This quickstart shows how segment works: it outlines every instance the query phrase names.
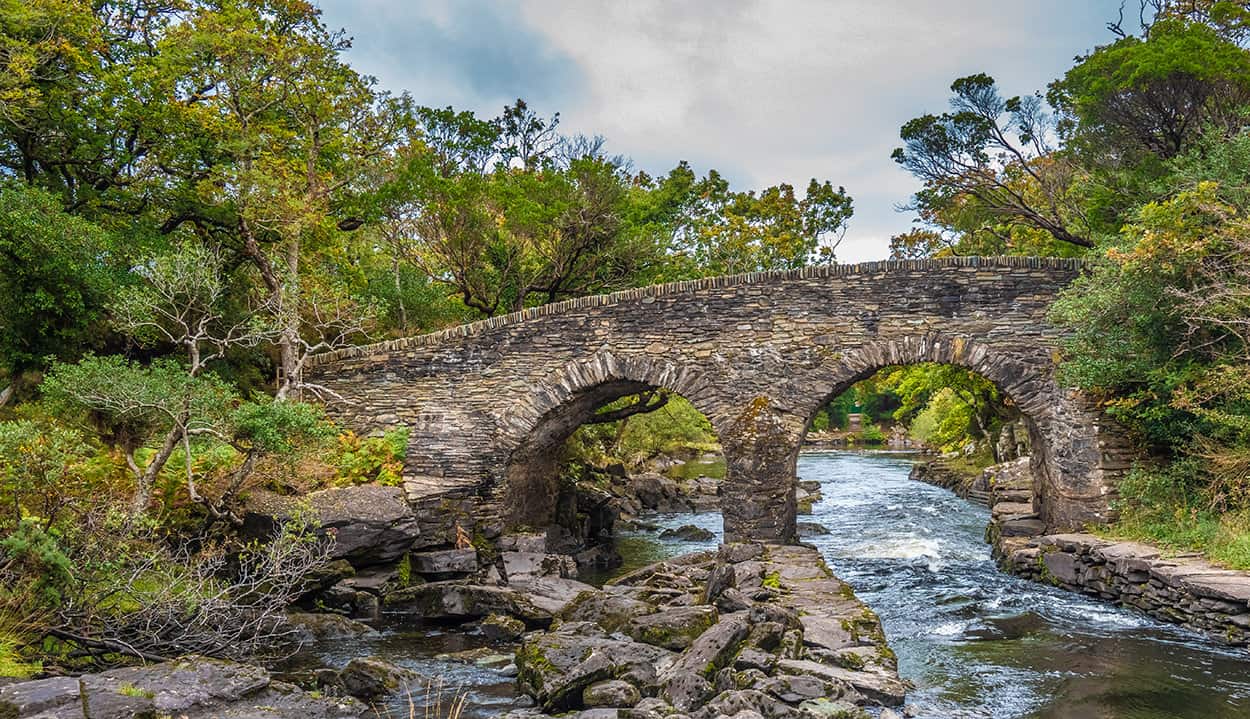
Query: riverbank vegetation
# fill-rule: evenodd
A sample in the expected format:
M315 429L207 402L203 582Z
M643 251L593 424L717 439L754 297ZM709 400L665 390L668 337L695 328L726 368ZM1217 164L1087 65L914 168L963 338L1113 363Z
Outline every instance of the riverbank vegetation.
M559 113L518 100L491 118L386 92L343 60L349 41L303 0L188 0L173 3L0 0L0 386L0 674L196 651L222 655L264 647L281 628L269 622L220 622L217 617L271 617L316 571L326 549L312 522L297 521L259 545L237 533L248 491L261 487L289 495L355 482L400 483L405 436L359 437L330 422L317 406L327 390L305 381L302 368L312 354L367 341L408 335L576 296L697 277L831 263L854 208L850 195L827 178L746 191L674 157L671 169L653 176L610 152L603 138L562 134ZM994 254L1084 256L1097 266L1055 309L1055 320L1073 330L1063 374L1138 434L1151 455L1122 487L1121 532L1203 549L1245 567L1250 505L1250 273L1250 130L1250 56L1242 2L1158 2L1150 26L1094 50L1040 96L1003 97L990 76L956 80L951 111L907 123L895 159L925 183L912 204L919 224L890 242L894 257ZM902 422L930 445L954 449L993 433L1002 403L993 387L957 369L927 366L893 369L856 388L855 404L879 421ZM714 450L715 438L706 419L684 400L649 394L601 410L652 409L584 430L574 439L587 456L640 462L665 452ZM232 635L195 635L187 646L177 623L231 626ZM818 420L839 427L850 407L842 397Z
M1250 568L1250 264L1250 52L1246 48L1250 14L1243 2L1142 2L1144 26L1135 34L1121 22L1110 25L1119 38L1081 58L1043 94L1003 97L993 79L981 74L954 82L950 112L918 118L902 128L903 145L894 158L925 183L912 202L920 220L914 229L891 240L895 257L965 254L1039 254L1086 257L1094 269L1071 287L1053 309L1053 320L1072 332L1062 358L1061 379L1090 393L1140 440L1146 454L1119 489L1120 521L1105 531L1182 548L1199 549L1232 566Z
M823 178L753 190L736 189L713 168L702 173L675 158L670 171L652 176L606 150L602 138L564 135L558 113L518 100L491 118L386 92L345 62L346 34L325 26L315 5L301 0L190 0L175 3L0 0L0 300L7 309L0 318L0 672L11 674L196 652L228 657L272 644L284 628L271 620L316 571L327 550L313 522L295 522L259 545L239 532L248 493L258 488L289 495L354 483L400 484L406 436L361 437L332 424L318 408L326 390L306 382L302 370L310 355L339 347L430 330L572 297L673 280L832 262L853 206L844 190ZM677 442L712 448L692 408L677 402L587 442L638 458L674 449L654 439L674 429ZM218 635L197 635L192 628L221 626Z

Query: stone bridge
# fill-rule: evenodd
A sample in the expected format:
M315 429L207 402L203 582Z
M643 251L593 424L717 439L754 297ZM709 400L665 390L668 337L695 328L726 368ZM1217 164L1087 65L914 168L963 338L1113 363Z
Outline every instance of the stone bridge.
M1127 466L1127 442L1086 398L1057 384L1054 373L1060 332L1046 320L1049 303L1082 269L1078 260L1008 257L875 262L692 280L555 303L434 333L329 353L313 358L305 378L339 395L328 403L332 415L363 432L405 425L411 430L403 480L410 499L450 526L452 516L480 518L472 529L492 537L510 526L546 527L557 509L557 454L563 441L603 403L650 388L667 388L685 397L709 418L722 443L727 465L721 500L727 538L788 542L795 538L795 466L808 422L827 401L885 366L938 361L974 370L995 383L1023 414L1031 436L1036 511L1052 530L1107 521L1115 479Z

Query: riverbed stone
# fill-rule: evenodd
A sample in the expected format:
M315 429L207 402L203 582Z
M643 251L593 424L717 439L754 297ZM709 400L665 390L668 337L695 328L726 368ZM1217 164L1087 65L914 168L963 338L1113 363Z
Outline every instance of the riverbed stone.
M583 704L588 707L632 707L640 701L641 695L637 688L627 682L618 680L607 680L591 684L583 690Z
M690 646L694 640L710 627L717 622L718 614L715 608L704 605L668 609L636 618L630 621L623 631L636 640L675 651L680 651Z
M377 485L360 485L352 487L324 489L299 497L286 497L262 491L255 492L250 496L243 527L245 535L261 539L269 539L281 521L310 507L319 524L318 533L333 537L332 558L349 560L356 567L377 565L395 561L412 549L420 536L419 522L407 503L402 489Z
M367 701L371 701L388 695L397 693L416 683L420 678L416 672L396 665L379 657L362 657L353 659L337 674L337 684L348 694Z

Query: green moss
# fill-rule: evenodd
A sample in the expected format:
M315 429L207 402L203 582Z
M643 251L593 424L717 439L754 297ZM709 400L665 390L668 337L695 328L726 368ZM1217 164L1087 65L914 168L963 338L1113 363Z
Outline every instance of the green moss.
M765 576L762 583L764 587L781 591L781 580L779 572L772 572Z
M130 683L124 683L117 688L117 693L125 696L139 698L146 698L151 699L155 697L155 693L149 690L142 689Z

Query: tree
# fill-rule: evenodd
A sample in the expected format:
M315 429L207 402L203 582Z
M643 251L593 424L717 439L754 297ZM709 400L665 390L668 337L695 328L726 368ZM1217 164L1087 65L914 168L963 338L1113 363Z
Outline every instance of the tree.
M831 182L811 179L802 198L797 195L793 186L784 183L757 191L733 191L726 179L713 169L700 179L684 161L659 181L640 176L633 222L668 248L663 279L799 268L814 263L832 263L848 222L853 214L853 202L842 187L834 188Z
M49 356L70 360L85 350L100 346L105 334L104 305L119 279L114 238L96 225L63 211L55 195L14 182L0 182L0 303L5 309L0 315L0 407L9 400L26 371L41 369Z
M166 81L166 91L178 101L165 105L164 122L175 136L158 162L173 169L171 205L183 209L161 228L170 233L184 225L226 247L235 249L255 268L275 315L283 321L277 339L277 393L284 397L300 390L302 357L324 338L307 336L301 320L313 316L309 299L324 299L329 284L310 291L310 277L334 264L333 255L344 234L362 226L369 203L370 183L408 129L407 101L376 92L372 79L361 76L341 61L340 54L349 46L342 34L327 30L314 6L300 1L222 0L196 4L185 21L171 27L162 39L152 72Z
M1064 114L1059 128L1070 145L1075 145L1087 161L1099 166L1131 168L1151 157L1167 159L1180 155L1206 132L1214 131L1230 137L1242 128L1246 106L1250 105L1250 53L1223 38L1208 25L1169 18L1151 25L1147 38L1125 37L1083 58L1048 90L1049 101Z
M924 183L924 189L915 197L915 208L925 214L939 212L956 204L973 204L982 215L981 226L1025 227L1045 231L1057 241L1085 248L1092 247L1082 209L1068 194L1075 168L1054 154L1052 121L1038 96L1002 98L991 76L980 74L957 79L952 85L952 112L919 117L903 125L900 134L905 146L894 150L892 158Z

